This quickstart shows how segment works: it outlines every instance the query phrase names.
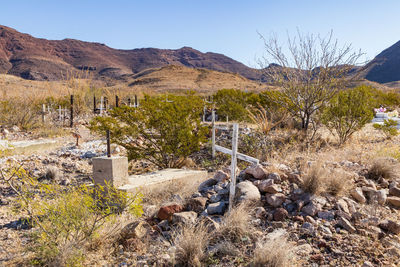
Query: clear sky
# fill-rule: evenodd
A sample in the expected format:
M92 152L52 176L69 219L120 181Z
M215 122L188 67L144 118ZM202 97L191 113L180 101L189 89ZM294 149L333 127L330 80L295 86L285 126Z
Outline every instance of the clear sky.
M332 29L336 38L342 43L351 43L353 47L366 53L366 59L371 59L384 49L400 40L400 0L394 0L267 0L261 1L255 0L155 0L151 1L121 0L12 0L0 0L0 24L11 27L34 36L49 39L58 39L71 38L104 43L113 48L126 49L152 47L173 49L189 46L204 52L210 51L224 54L252 67L256 67L255 59L263 54L263 45L258 36L257 31L266 36L274 32L284 40L287 32L294 33L298 27L302 32L326 34Z

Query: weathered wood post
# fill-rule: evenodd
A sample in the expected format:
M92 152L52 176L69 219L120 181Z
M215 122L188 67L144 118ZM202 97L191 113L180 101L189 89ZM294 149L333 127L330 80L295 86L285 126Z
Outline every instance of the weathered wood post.
M100 114L101 116L103 112L104 98L105 97L101 96L100 109Z
M119 98L117 94L115 97L115 105L118 109L119 105Z
M230 212L232 209L234 200L236 183L236 176L237 156L238 135L239 128L237 123L233 124L232 144L231 165L231 178L230 189L229 202L229 206L228 211Z
M131 98L128 98L128 106L131 107Z
M70 104L70 126L72 129L73 125L73 121L74 117L73 113L74 111L73 107L74 101L74 97L75 96L71 95Z
M46 106L44 103L42 106L42 121L43 125L45 121L46 108Z
M58 112L59 110L58 114L59 112L59 120L61 123L62 117L62 110L60 104L59 107Z
M137 109L138 105L138 99L136 93L135 95L135 106Z
M96 97L94 94L93 99L93 112L95 115L96 111Z
M206 107L204 104L203 111L203 122L207 121L205 120L206 114Z
M216 155L215 142L215 110L212 110L212 158L214 159Z
M107 157L111 157L111 153L110 140L110 130L108 130L106 131L107 147Z

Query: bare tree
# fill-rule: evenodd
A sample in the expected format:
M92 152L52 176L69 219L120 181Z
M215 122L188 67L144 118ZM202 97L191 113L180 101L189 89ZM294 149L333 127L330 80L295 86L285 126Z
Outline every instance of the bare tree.
M279 88L281 93L274 101L290 112L295 117L301 120L301 125L302 129L307 130L311 122L313 115L319 110L341 89L347 86L348 84L355 76L351 74L355 66L362 55L360 51L354 52L351 45L339 46L338 41L334 39L332 30L326 37L310 34L303 34L298 31L296 35L287 39L288 45L286 50L279 44L276 35L266 40L260 33L260 37L264 43L266 55L260 62L263 69L263 78Z

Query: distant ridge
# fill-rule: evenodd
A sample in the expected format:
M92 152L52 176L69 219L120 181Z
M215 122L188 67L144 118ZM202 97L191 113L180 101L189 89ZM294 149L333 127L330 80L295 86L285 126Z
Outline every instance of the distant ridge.
M135 74L150 68L158 68L170 65L183 66L193 68L201 68L237 74L252 80L257 80L261 77L257 70L249 67L224 55L210 52L204 53L189 47L184 47L174 50L166 49L146 48L127 50L114 49L99 43L86 42L72 39L56 40L49 40L33 37L28 34L21 33L11 28L4 26L0 26L0 73L10 74L32 80L59 80L64 78L67 73L82 70L88 70L97 77L106 77L118 79L125 75Z

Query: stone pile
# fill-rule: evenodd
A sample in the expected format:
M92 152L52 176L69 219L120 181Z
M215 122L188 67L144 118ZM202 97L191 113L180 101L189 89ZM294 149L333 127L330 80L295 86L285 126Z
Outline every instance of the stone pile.
M385 265L390 257L400 258L400 226L398 212L400 205L400 187L397 180L388 181L382 178L377 181L368 179L363 175L362 166L347 162L335 164L354 172L353 187L348 194L341 196L332 196L328 194L318 195L313 195L303 190L301 174L296 170L292 170L284 165L274 165L266 163L249 167L239 173L237 182L235 200L236 204L241 203L249 203L253 207L254 223L263 229L274 228L283 228L291 234L291 240L296 242L311 255L311 261L320 264L327 264L338 259L342 264L344 257L349 265L356 264L367 259L371 249L370 244L366 247L365 242L379 241L383 252L372 260L374 264ZM206 220L217 229L223 214L227 211L230 185L229 169L217 171L213 178L204 181L190 199L184 202L166 204L155 214L156 228L167 237L168 231L181 224L193 224L201 220ZM345 255L349 249L353 252Z

